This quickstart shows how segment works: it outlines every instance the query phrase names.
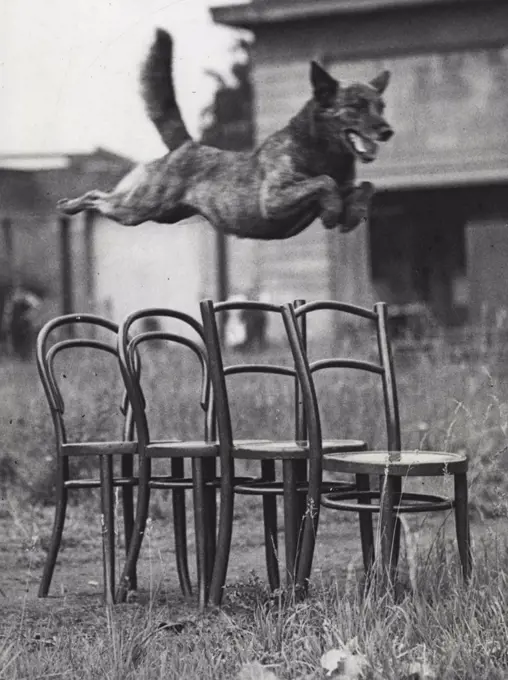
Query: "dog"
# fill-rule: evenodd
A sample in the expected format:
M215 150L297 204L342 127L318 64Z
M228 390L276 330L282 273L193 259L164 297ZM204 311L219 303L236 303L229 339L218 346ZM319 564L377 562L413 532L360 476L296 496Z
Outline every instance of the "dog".
M355 83L344 87L315 61L311 62L310 73L312 97L284 128L268 137L257 149L248 152L228 151L198 143L191 138L183 121L175 96L172 73L173 41L168 33L159 28L141 71L142 94L148 114L170 152L162 157L136 167L109 193L93 190L76 199L58 201L58 211L71 215L86 210L94 210L126 226L135 226L148 220L169 225L194 215L202 215L216 230L246 238L269 240L290 238L303 231L319 216L326 229L338 228L348 233L367 218L374 187L368 181L355 186L355 162L371 163L376 157L379 142L387 142L394 133L384 116L383 94L389 82L390 71L383 71L367 84Z

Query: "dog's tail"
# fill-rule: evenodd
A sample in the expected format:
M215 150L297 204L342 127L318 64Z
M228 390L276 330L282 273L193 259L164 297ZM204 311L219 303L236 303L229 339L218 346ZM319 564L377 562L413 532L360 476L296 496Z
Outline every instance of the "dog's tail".
M170 151L173 151L191 138L182 119L175 95L174 89L172 68L173 62L173 42L171 36L165 31L157 28L155 40L151 48L141 71L141 82L142 94L148 115L156 127L164 143Z

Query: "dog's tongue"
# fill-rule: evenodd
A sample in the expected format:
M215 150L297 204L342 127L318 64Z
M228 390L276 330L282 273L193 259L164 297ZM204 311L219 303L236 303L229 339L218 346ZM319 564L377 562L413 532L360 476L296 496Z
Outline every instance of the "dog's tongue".
M351 133L350 138L355 148L358 153L365 153L368 151L367 150L361 137L355 133Z

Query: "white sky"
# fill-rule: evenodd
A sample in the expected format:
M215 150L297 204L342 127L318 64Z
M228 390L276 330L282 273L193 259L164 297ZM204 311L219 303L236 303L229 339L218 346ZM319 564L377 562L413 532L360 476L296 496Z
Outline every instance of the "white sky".
M99 145L142 161L164 153L164 148L146 115L139 94L139 67L153 38L155 27L159 26L171 31L175 41L175 74L177 95L189 129L194 134L198 132L201 110L212 100L215 82L203 73L208 68L227 74L233 59L233 45L238 34L212 23L209 11L210 5L235 4L232 0L62 0L0 0L0 153L13 152L88 151Z

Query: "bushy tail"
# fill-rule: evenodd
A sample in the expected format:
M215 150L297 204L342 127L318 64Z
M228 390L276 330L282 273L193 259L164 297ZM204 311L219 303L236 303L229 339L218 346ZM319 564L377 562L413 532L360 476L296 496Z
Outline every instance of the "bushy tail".
M156 127L163 141L170 151L173 151L191 138L182 119L176 99L174 90L172 69L173 43L171 36L165 31L157 28L155 40L150 50L141 72L141 80L142 94L148 115Z

